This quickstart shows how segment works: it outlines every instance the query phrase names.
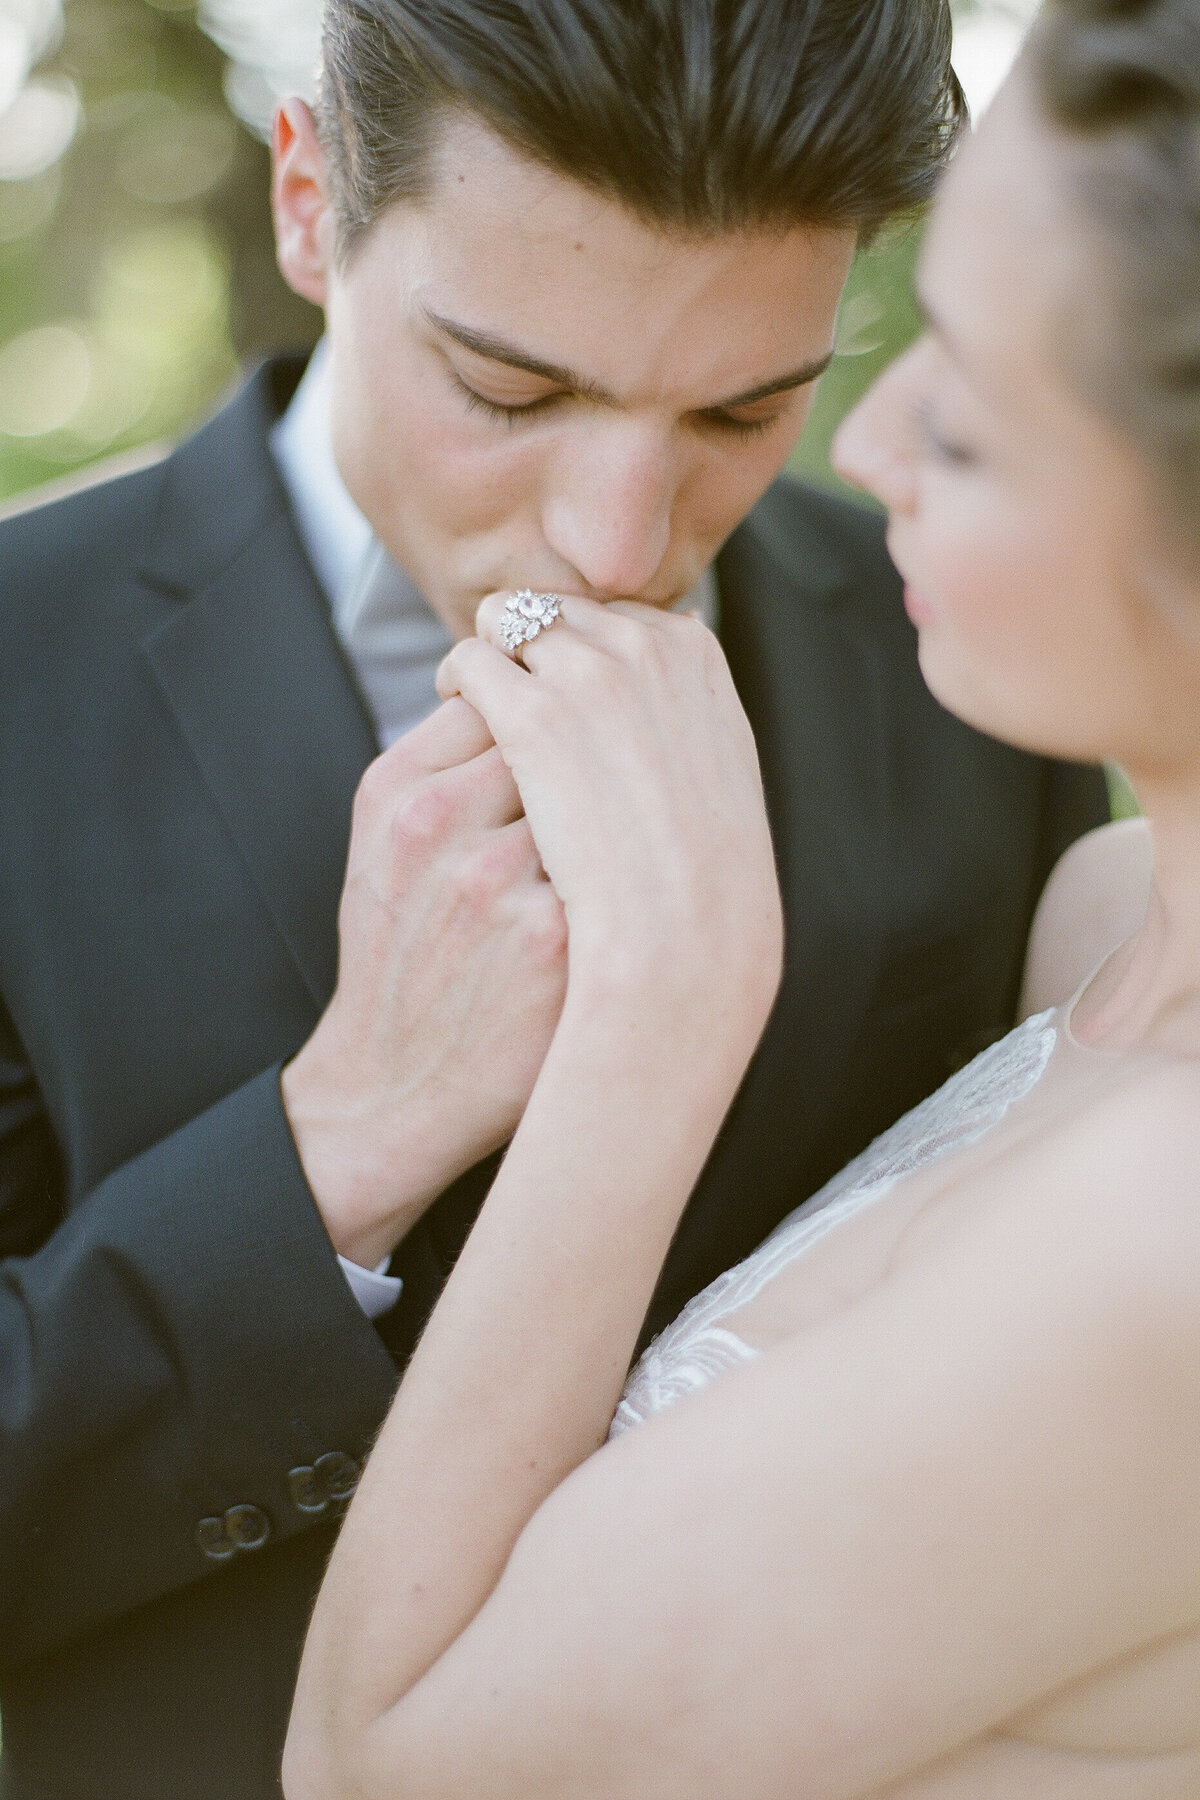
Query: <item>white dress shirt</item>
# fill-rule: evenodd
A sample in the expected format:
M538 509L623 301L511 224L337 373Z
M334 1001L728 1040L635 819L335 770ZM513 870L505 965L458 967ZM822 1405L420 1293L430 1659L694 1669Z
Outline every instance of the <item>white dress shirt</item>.
M453 641L410 579L386 553L346 489L334 459L331 428L330 365L326 340L320 341L287 410L270 434L271 449L290 499L301 540L329 601L333 625L356 675L383 749L434 711L440 702L435 687L436 669ZM387 1258L372 1271L338 1257L353 1292L368 1317L378 1317L394 1305L402 1288L400 1279L386 1276ZM679 606L695 608L711 629L718 628L718 593L711 566Z
M292 505L299 534L331 606L333 623L362 682L362 674L347 638L344 624L347 601L354 596L366 564L373 561L378 548L371 528L343 484L333 456L330 425L328 352L322 339L288 409L271 433L271 447ZM378 1318L393 1307L399 1298L403 1282L386 1274L389 1256L371 1270L339 1255L338 1260L356 1300L370 1319Z

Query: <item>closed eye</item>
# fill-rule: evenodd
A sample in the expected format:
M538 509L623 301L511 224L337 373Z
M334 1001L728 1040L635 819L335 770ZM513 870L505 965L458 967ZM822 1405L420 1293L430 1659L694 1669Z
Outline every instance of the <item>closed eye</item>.
M556 391L526 401L505 403L490 398L468 384L452 367L451 378L464 399L469 412L476 412L505 423L511 427L523 419L540 416L553 406L572 397L568 392ZM751 438L766 432L780 420L784 409L776 407L771 413L753 418L739 417L734 413L718 408L697 413L694 417L706 426L734 437Z
M506 423L511 426L522 418L539 415L554 403L568 397L560 391L517 403L503 403L490 399L466 383L455 371L451 370L451 379L464 399L468 412L477 412Z
M932 402L927 399L920 399L913 409L914 420L920 442L928 452L938 460L951 466L972 467L978 460L978 455L970 446L947 436L936 424Z
M697 415L707 424L722 432L741 437L754 437L767 431L777 423L782 416L782 410L778 409L770 414L753 418L740 418L731 413L718 409Z

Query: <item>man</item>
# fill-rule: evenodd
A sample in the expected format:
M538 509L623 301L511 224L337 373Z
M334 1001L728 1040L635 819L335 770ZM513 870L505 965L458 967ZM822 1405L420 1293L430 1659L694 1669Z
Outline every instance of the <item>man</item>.
M952 721L926 695L876 519L775 479L802 422L856 237L927 193L955 117L941 0L583 0L330 0L320 129L297 102L277 122L275 200L281 264L295 287L327 307L328 345L308 372L268 366L217 419L161 466L11 521L0 539L5 595L0 653L0 1356L0 1638L4 1800L258 1800L273 1793L300 1638L342 1503L534 1079L562 1000L564 925L478 720L461 702L436 710L433 670L486 592L522 585L704 608L719 633L759 740L788 917L788 967L774 1019L672 1249L650 1324L660 1323L895 1116L1012 1019L1031 909L1060 848L1106 814L1101 777L1002 750Z

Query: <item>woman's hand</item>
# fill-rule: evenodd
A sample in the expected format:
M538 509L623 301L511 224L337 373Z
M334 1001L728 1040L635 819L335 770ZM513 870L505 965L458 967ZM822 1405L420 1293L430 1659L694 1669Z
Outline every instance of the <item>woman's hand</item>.
M509 660L493 643L505 597L493 595L480 610L481 638L458 645L441 669L442 695L461 694L482 715L513 775L543 864L567 911L568 989L562 1018L504 1163L416 1351L342 1530L308 1635L285 1766L288 1800L417 1792L404 1771L421 1737L421 1703L406 1700L485 1604L526 1524L549 1494L604 1440L667 1248L766 1019L779 980L781 913L755 747L717 642L699 622L631 604L565 599L562 618L525 649L527 669Z
M570 979L627 980L643 992L667 985L682 1002L687 991L705 1006L737 997L754 1042L770 1007L779 978L782 938L781 908L755 744L718 641L698 620L623 601L605 604L565 595L560 618L523 650L524 667L500 651L498 629L507 594L485 599L476 619L480 636L459 643L442 664L438 685L444 697L460 692L482 715L515 779L546 871L565 906L570 937Z

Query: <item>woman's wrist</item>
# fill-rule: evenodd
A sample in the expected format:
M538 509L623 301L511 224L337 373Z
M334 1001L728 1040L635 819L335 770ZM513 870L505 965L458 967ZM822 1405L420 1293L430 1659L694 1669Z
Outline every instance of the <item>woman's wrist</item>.
M678 1051L682 1034L702 1034L735 1047L745 1042L747 1056L758 1040L777 993L782 970L782 921L774 895L754 912L743 910L734 929L705 929L689 914L675 919L653 914L619 923L610 915L596 920L569 918L569 969L566 1002L558 1036L568 1035L576 1027L591 1033L608 1022L615 1028L636 1031L648 1041L657 1034L664 1047Z
M678 980L639 979L636 965L572 971L560 1022L530 1104L532 1114L560 1083L605 1097L605 1112L611 1121L620 1108L646 1113L642 1129L649 1135L669 1132L671 1116L678 1126L716 1130L740 1084L767 1019L776 986L759 978L722 988L720 996L684 971Z

